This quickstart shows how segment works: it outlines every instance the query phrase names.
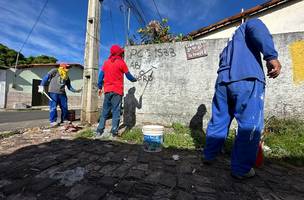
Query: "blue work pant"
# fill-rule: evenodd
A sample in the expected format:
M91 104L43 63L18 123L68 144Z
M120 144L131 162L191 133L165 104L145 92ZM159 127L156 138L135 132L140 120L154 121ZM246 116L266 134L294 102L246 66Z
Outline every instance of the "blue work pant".
M57 106L58 104L61 110L61 122L67 120L68 116L68 109L67 98L66 94L49 93L50 98L51 96L52 101L49 101L50 113L50 122L56 122L57 120Z
M122 96L113 92L108 92L110 93L105 93L102 112L100 116L99 124L97 128L97 132L102 133L104 133L103 132L105 128L105 123L106 121L109 117L111 110L112 112L112 126L111 133L114 135L116 135L118 131L120 119L120 112L121 108Z
M212 104L212 117L208 124L206 135L206 145L204 149L204 158L207 160L213 160L221 150L228 135L231 122L234 117L237 121L238 127L232 151L231 165L232 173L241 176L248 172L254 165L256 160L258 146L261 134L264 124L264 98L265 84L255 79L251 79L249 80L243 80L227 84L217 83L216 86Z

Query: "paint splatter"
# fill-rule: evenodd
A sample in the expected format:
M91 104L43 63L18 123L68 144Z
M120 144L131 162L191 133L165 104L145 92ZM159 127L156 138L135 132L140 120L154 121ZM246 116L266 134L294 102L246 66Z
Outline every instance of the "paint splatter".
M293 75L293 80L294 84L301 84L304 80L304 41L302 40L300 41L296 41L289 45L289 49L291 54L292 61Z

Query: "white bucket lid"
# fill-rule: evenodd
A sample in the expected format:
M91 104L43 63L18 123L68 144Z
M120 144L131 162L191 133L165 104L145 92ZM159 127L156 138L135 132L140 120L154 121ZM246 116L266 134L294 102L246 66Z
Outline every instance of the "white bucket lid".
M163 131L164 129L164 127L159 125L147 125L142 127L144 128L142 129L144 132L147 131Z

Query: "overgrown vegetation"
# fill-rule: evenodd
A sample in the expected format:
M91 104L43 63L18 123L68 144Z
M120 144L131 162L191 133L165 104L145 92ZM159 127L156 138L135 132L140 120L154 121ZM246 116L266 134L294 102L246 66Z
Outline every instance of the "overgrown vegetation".
M279 119L273 118L268 121L265 127L265 144L270 147L270 151L266 152L266 157L273 159L287 162L295 165L302 166L304 165L304 121L297 119Z
M17 52L15 50L11 49L4 45L0 43L0 66L14 66L16 61L17 56ZM35 57L31 56L27 58L22 54L21 53L19 54L18 65L27 64L41 64L56 63L57 61L57 59L56 58L44 55L37 56Z
M304 166L304 121L297 119L280 119L272 118L265 123L264 141L266 146L271 150L264 151L266 159L286 162L298 166ZM203 130L193 130L179 123L173 123L171 127L166 129L164 136L164 142L163 147L168 148L197 149L202 147L205 143L205 134ZM119 140L134 144L143 144L143 135L141 129L135 128L123 133ZM224 151L229 154L231 151L235 135L235 130L231 130L225 144ZM88 139L93 138L94 134L91 130L88 129L81 132L77 135L77 138L84 138Z
M162 21L160 22L156 20L151 21L147 26L138 30L138 34L140 35L140 43L143 44L153 44L157 43L174 42L185 40L192 40L192 38L188 36L186 37L182 34L177 35L170 32L170 27L168 24L168 19L162 19ZM131 42L131 44L134 43L135 42Z

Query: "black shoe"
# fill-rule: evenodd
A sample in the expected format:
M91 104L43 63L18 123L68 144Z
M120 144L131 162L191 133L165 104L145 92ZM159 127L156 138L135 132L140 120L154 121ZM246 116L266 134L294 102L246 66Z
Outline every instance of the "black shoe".
M208 160L204 158L204 155L202 155L201 158L203 164L206 165L211 165L215 163L216 161L216 159Z
M204 165L211 165L215 163L215 159L213 160L204 160L202 161Z

